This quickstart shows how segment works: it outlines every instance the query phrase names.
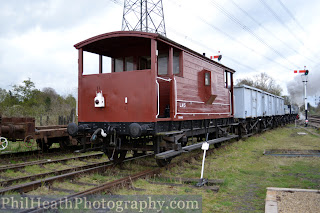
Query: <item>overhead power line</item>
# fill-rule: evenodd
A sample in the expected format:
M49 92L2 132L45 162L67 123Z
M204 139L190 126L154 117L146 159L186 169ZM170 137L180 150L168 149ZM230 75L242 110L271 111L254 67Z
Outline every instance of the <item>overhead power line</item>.
M109 0L116 4L120 5L121 7L123 4L124 3L120 0Z
M305 31L305 30L302 26L296 19L292 13L290 11L284 4L281 0L278 0L279 3L282 7L289 15L294 21L301 29L304 33Z
M198 17L202 22L208 25L214 29L227 37L231 40L239 44L248 49L256 54L261 56L273 63L275 63L287 70L293 70L289 68L278 62L271 58L266 56L266 55L261 54L254 49L248 46L242 42L241 42L229 34L223 31L217 27L209 23L200 17Z
M234 42L239 44L246 48L247 49L260 56L270 61L271 62L276 64L280 66L286 70L293 70L276 61L272 58L262 54L258 52L254 49L248 46L234 37L227 33L222 30L214 25L205 21L202 17L198 16L196 17L202 22L206 24L212 28L217 31L221 34L227 37ZM179 5L175 0L172 2L180 7L181 7L180 3ZM291 64L291 62L287 60L290 64ZM287 58L282 57L285 59ZM238 62L239 64L241 63L239 62ZM236 61L235 59L234 61ZM225 59L225 56L224 57Z
M216 2L214 1L215 0L211 1L216 8L217 8L223 13L231 20L235 23L240 26L240 28L246 31L254 37L261 43L270 49L279 56L287 61L292 65L296 67L298 66L294 64L294 63L290 61L277 50L275 49L270 45L266 42L259 36L248 27L241 22L234 16L230 13L224 8Z
M170 32L174 32L173 33L180 36L205 49L211 50L213 52L218 52L218 50L216 50L198 41L193 39L189 36L186 35L182 33L177 31L174 29L170 27L169 26ZM233 57L229 57L226 55L224 55L223 58L226 58L232 61L236 64L242 66L247 69L249 70L256 71L256 69L241 62L232 58Z
M278 64L286 69L288 68L284 66L275 61L270 58L266 57L265 56L258 53L258 52L242 43L238 41L234 38L213 25L210 26L217 30L221 33L227 36L232 40L239 43L250 50L257 54L262 56L274 63L278 63ZM200 42L196 41L192 39L188 36L186 36L180 32L176 31L176 30L169 27L171 32L172 32L183 37L202 47L210 50L214 52L217 52L217 50L214 50L206 45ZM228 59L236 64L241 66L249 70L256 71L256 69L245 64L233 58L232 58L225 55L223 57ZM120 6L122 6L122 3L120 3L120 0L109 0L116 4ZM201 17L197 17L202 21L204 21Z
M262 54L258 52L254 49L250 47L242 42L238 40L234 37L227 33L222 30L214 25L205 21L202 17L198 16L197 17L198 19L209 26L213 29L217 31L221 34L227 37L234 42L239 44L256 54L266 59L271 62L276 64L282 67L283 69L288 70L293 70L276 61L272 58ZM245 65L239 61L232 58L228 58L227 56L224 56L224 58L227 58L235 63L254 71L256 71L257 70L253 68L248 66L249 65ZM204 47L208 49L208 48L212 50L212 49L208 47L208 46L196 41L192 40L193 42L198 44L200 46ZM291 62L287 60L284 56L280 57L283 58L289 62L291 65L292 63ZM175 1L170 1L173 2L173 3L178 5L179 4ZM176 35L177 33L178 32L172 29L170 30L173 31L174 31ZM117 3L115 0L111 0L112 2ZM179 6L181 7L180 3Z
M296 25L300 27L302 33L303 32L306 36L306 31L303 27L296 19L292 13L290 11L284 4L281 0L278 0L279 3L282 7L288 14L296 24ZM310 49L304 45L303 47L307 50L311 52L314 56L316 59L316 54ZM308 59L314 63L316 63L315 61L308 58L306 59Z
M282 26L283 24L283 28L284 26L288 31L297 41L303 45L305 44L293 33L292 33L290 29L281 19L271 8L264 0L260 0L260 1L265 7L277 20Z
M269 30L265 27L259 22L254 18L245 10L242 8L232 0L230 0L232 4L236 7L252 20L254 22L267 32L268 32L268 34L272 36L283 44L288 48L294 52L302 57L303 57L314 63L315 63L315 61L301 54L296 50L294 49L289 45L279 38L270 30Z

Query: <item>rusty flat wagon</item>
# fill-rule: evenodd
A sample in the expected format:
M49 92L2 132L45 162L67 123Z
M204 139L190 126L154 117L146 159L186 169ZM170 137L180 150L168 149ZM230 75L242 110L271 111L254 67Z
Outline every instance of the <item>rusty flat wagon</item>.
M41 149L45 151L54 143L59 143L61 147L69 144L70 138L67 132L67 127L62 125L52 126L35 126L35 119L30 117L0 117L0 137L5 138L13 142L18 141L24 141L26 146L30 147L36 142ZM2 150L6 147L3 145ZM4 143L4 138L2 142Z

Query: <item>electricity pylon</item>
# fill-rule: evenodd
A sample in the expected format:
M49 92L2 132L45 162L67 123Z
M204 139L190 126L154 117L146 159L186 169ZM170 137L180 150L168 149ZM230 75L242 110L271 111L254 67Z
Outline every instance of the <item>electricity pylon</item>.
M125 0L124 3L123 15L122 26L122 31L141 31L146 32L157 33L166 36L165 24L164 17L162 0Z

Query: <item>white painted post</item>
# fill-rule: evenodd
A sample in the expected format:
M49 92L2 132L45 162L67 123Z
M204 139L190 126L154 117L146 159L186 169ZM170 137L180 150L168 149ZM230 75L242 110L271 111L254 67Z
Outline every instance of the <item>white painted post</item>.
M209 148L209 143L205 142L202 144L202 150L204 150L203 158L202 162L201 177L201 181L203 179L204 167L205 160L206 152Z
M309 125L308 124L308 117L307 113L308 115L307 110L307 76L304 78L306 78L304 82L304 86L305 98L305 126Z

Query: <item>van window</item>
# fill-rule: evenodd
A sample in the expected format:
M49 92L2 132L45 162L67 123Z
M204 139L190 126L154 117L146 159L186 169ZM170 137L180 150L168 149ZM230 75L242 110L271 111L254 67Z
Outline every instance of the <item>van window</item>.
M231 76L233 74L227 71L225 71L224 74L224 78L225 88L230 88L231 86L231 79L232 81Z
M211 84L211 73L209 72L205 72L205 86L210 86Z
M151 57L149 56L143 56L139 57L139 70L151 69Z
M89 52L83 51L83 75L98 74L99 74L99 55Z
M167 53L159 53L158 58L158 75L167 75L168 73L168 51L165 52Z
M125 57L125 71L130 71L134 70L134 66L132 65L134 65L133 61L133 57L132 56L130 57Z
M114 61L114 72L123 72L123 58L116 58Z
M111 62L111 58L106 56L102 56L102 73L111 73L111 67L112 69Z
M180 55L181 51L179 51L175 49L174 48L173 55L173 74L179 74L180 70Z

